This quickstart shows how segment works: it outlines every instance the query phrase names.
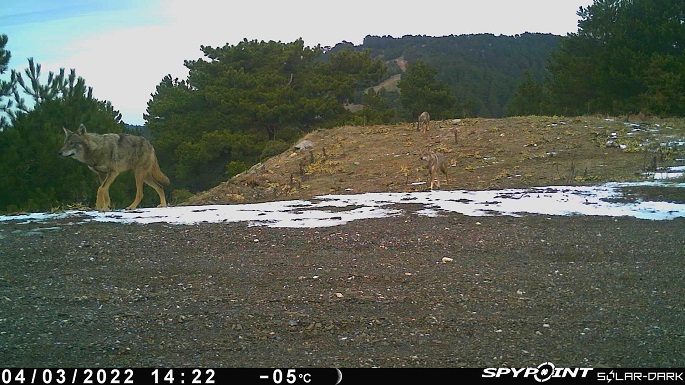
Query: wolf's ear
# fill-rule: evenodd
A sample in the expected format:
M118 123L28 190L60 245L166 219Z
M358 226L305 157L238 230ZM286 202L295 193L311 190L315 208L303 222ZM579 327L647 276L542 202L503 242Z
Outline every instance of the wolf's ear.
M67 136L72 132L64 127L62 127L65 134Z
M83 135L87 133L87 131L85 125L81 123L77 132L79 135Z

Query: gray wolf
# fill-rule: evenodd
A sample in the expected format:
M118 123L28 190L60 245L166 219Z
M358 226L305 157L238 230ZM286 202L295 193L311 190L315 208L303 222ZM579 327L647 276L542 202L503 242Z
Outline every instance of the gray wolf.
M418 120L417 127L417 131L426 132L428 131L430 122L430 116L428 112L424 111L419 115Z
M64 143L59 153L62 157L73 158L85 164L100 177L100 185L97 191L96 206L97 210L106 211L110 209L109 187L119 174L127 170L134 170L136 186L136 195L134 200L126 209L135 209L143 198L143 182L155 189L160 199L160 207L167 206L163 185L169 185L169 179L160 169L153 146L148 140L140 136L110 133L104 134L88 133L85 127L82 123L75 133L63 127L65 135Z
M436 153L430 152L422 158L428 161L427 168L429 173L430 187L431 191L435 184L439 189L440 185L439 172L443 173L445 177L446 183L449 183L447 172L447 161L442 153Z

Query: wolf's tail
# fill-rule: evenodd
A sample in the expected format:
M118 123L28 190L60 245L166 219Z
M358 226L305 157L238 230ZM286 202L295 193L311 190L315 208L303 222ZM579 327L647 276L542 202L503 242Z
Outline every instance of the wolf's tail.
M155 180L159 183L163 184L164 185L169 185L170 181L168 177L163 173L158 163L158 162L155 161L155 166L154 164L152 175Z

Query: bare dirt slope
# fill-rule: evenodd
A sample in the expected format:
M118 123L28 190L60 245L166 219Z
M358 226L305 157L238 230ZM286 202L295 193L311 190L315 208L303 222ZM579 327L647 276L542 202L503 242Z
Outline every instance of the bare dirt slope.
M643 180L645 171L671 164L684 154L677 144L685 135L683 121L637 120L632 122L598 117L514 117L503 119L463 119L432 122L432 129L426 133L417 132L412 124L366 126L348 126L312 132L302 139L311 142L312 148L291 150L257 165L248 171L210 190L193 197L187 204L231 203L303 198L332 193L356 193L385 191L400 192L426 190L427 173L420 154L428 150L444 152L449 160L449 183L443 183L443 189L487 189L551 185L588 184L610 181ZM606 141L616 133L615 147L606 147Z

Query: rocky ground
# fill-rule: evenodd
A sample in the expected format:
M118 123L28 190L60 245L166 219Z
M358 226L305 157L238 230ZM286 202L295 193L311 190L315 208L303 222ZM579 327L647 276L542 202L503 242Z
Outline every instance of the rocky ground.
M408 213L392 218L360 220L337 227L298 229L250 227L243 223L198 225L77 223L63 219L44 223L0 222L0 362L7 366L56 367L199 366L222 367L443 367L536 366L543 362L576 367L682 367L685 363L685 277L681 255L685 247L685 220L651 221L624 218L527 216L520 218L447 215L431 218Z

